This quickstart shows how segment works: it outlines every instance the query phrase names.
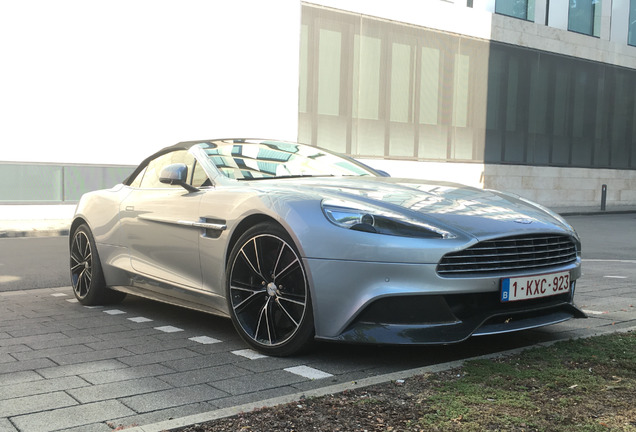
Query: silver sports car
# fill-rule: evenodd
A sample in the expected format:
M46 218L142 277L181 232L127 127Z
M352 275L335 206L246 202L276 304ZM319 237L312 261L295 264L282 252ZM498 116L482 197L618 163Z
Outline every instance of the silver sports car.
M122 301L126 293L230 317L238 333L252 347L269 355L290 355L306 348L314 339L373 344L442 344L462 341L469 337L533 328L585 316L573 303L575 284L581 273L580 240L574 230L560 216L520 197L448 183L392 178L352 159L319 148L293 143L263 140L227 139L178 143L145 159L127 180L113 188L84 194L77 207L70 233L70 270L75 297L84 305Z

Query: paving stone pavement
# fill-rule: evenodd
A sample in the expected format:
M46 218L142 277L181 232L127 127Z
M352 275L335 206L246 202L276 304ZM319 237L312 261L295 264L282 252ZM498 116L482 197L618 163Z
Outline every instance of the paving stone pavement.
M350 383L373 376L555 340L636 327L636 260L584 260L584 276L577 284L576 303L590 315L587 320L573 320L554 326L514 334L472 339L461 344L444 347L383 348L320 343L312 353L292 358L270 358L249 350L236 334L229 320L132 297L113 307L84 307L75 300L69 287L0 293L0 432L31 431L108 431L121 426L148 425L170 419L199 414L280 396L296 394L340 383Z

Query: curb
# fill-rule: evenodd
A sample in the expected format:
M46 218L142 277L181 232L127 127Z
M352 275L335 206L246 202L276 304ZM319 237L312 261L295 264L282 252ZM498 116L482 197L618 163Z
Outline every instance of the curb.
M69 229L52 229L50 230L29 230L7 231L0 231L0 238L22 238L26 237L30 238L41 237L49 237L68 236L70 231Z
M437 373L460 367L467 361L508 357L531 349L550 346L556 343L571 340L583 339L617 333L625 333L636 331L636 326L626 328L601 331L588 335L572 338L568 338L539 343L535 345L454 361L371 377L352 382L333 385L317 389L240 405L164 421L142 426L127 428L126 431L133 432L164 432L183 427L190 426L253 411L259 409L268 408L312 398L354 390L374 385L386 383L428 373Z
M608 210L604 211L600 210L596 211L565 211L558 214L561 216L595 216L599 215L622 214L629 214L636 213L636 209L629 209L625 210Z

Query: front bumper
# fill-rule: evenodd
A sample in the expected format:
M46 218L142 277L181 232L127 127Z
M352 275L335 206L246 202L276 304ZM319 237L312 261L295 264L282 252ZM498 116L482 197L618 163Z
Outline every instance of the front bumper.
M318 339L363 343L396 344L439 344L459 342L473 335L501 333L539 327L586 315L573 304L575 282L580 276L580 260L574 264L553 269L557 271L569 270L572 283L570 293L519 302L503 303L499 301L500 282L502 277L521 276L523 272L507 275L454 278L443 278L437 275L434 264L377 263L307 259L305 263L308 270L313 299L316 334Z

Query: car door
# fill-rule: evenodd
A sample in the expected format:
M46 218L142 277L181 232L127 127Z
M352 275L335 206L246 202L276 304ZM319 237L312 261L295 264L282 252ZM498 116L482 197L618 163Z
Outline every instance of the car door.
M123 241L127 245L130 255L131 265L135 272L147 276L156 281L193 289L201 289L202 284L199 248L200 229L193 228L191 222L199 221L199 207L203 192L189 192L180 186L161 183L158 179L162 169L171 164L184 163L191 173L195 167L195 159L186 150L177 150L160 156L150 161L145 169L131 185L131 192L121 204L120 210ZM165 289L165 285L157 284L154 289Z

